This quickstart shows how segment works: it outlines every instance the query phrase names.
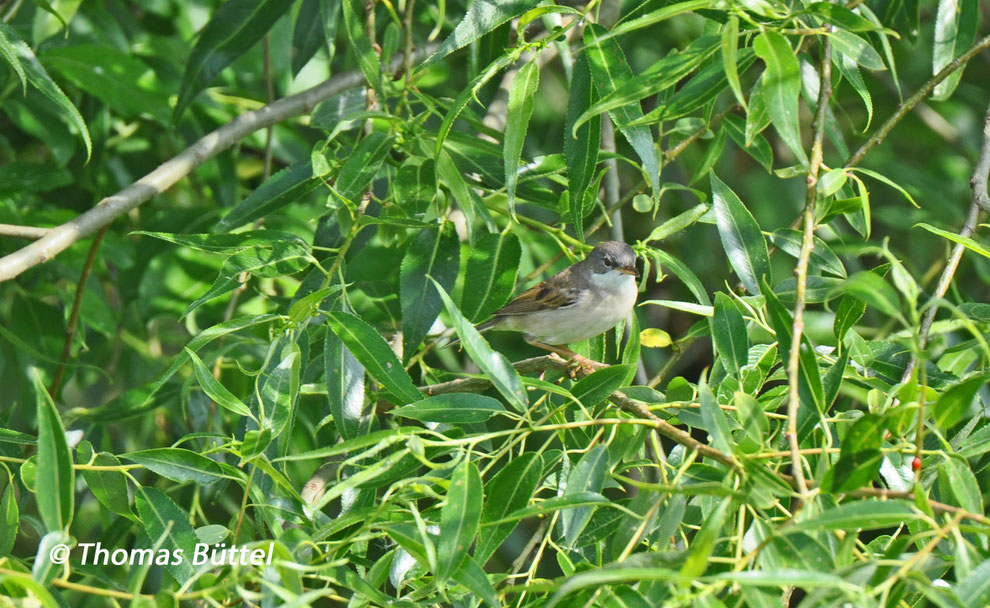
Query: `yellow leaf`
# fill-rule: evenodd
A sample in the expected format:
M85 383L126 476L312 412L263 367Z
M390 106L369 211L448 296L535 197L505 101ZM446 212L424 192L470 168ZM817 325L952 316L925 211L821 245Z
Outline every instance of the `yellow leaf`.
M642 347L659 348L668 347L672 342L670 335L666 332L662 330L654 328L648 328L641 331L640 336L640 342Z

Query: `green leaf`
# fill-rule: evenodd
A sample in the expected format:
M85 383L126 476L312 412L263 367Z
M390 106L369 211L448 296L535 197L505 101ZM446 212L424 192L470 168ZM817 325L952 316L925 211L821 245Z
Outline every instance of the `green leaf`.
M176 560L169 560L165 567L181 585L194 575L194 569L191 563L198 540L195 531L189 523L189 515L181 510L166 494L156 488L140 487L136 491L135 502L140 520L149 539L160 539L163 548L173 555L177 552L184 559Z
M681 213L657 226L650 234L646 241L661 241L678 232L692 225L700 219L710 209L710 205L705 203L701 203L688 210Z
M707 517L699 530L690 543L689 552L680 571L681 576L689 578L697 577L704 573L721 532L727 516L733 510L733 500L725 499L720 501L713 511Z
M127 480L122 470L97 470L83 469L81 472L87 486L97 500L111 511L136 521L129 504L127 485ZM116 456L107 452L93 453L92 445L87 441L82 441L78 447L76 453L76 463L81 464L91 464L103 467L120 467L121 463Z
M860 271L849 277L836 291L853 296L889 316L896 318L900 317L900 303L896 290L877 274L871 271Z
M623 80L612 90L604 90L599 86L601 98L579 115L574 126L570 127L567 132L571 133L579 126L604 112L632 104L637 104L640 100L664 91L675 85L717 52L721 43L720 38L715 36L702 36L693 41L684 50L672 52L635 77L621 69L621 65L615 69L622 72Z
M811 13L838 27L848 31L874 31L881 28L868 20L842 5L829 2L815 2L807 6L807 10Z
M470 556L466 556L457 572L452 575L453 580L467 588L477 597L484 600L491 608L499 608L501 605L498 600L495 590L490 581L488 575L480 565Z
M423 397L391 349L378 332L361 318L353 314L340 311L327 313L328 321L332 330L365 368L368 373L394 395L404 404L419 401Z
M511 233L488 233L477 240L471 249L466 268L461 306L461 310L465 317L475 323L482 321L507 302L513 293L521 255L521 249L518 237Z
M528 396L519 375L508 360L500 353L492 350L487 342L473 325L463 316L444 289L434 281L448 314L463 345L469 356L488 378L494 386L517 412L526 412L528 408Z
M955 426L969 409L978 392L986 383L989 377L985 374L978 374L962 380L946 389L939 397L932 408L935 422L939 428L946 429Z
M0 464L0 554L9 555L16 539L19 522L19 512L16 494L14 478L6 464Z
M246 431L240 447L240 454L242 463L253 459L262 454L271 442L272 438L271 429L267 427L263 429Z
M543 460L540 454L535 452L525 452L510 460L487 485L485 493L487 497L482 514L481 521L487 523L499 521L516 511L525 507L535 492L543 476ZM516 526L516 522L506 522L489 527L480 535L474 554L479 563L484 564L505 540Z
M564 493L561 498L600 492L604 485L608 473L609 457L608 450L605 446L599 445L587 451L573 468L568 476ZM561 515L561 523L564 537L570 546L575 546L582 532L590 520L596 506L582 506L564 511Z
M715 215L722 244L731 265L750 294L758 294L760 281L764 277L770 280L770 269L769 256L765 240L757 222L738 197L715 173L711 172L710 177Z
M603 99L615 91L624 83L633 79L633 74L618 43L611 39L603 40L599 39L606 30L597 24L589 24L585 29L584 38L591 71L598 93ZM644 117L638 103L629 103L615 108L609 113L613 121L629 142L641 160L652 188L654 200L658 200L660 190L659 183L659 163L653 137L649 127L643 126L626 126L627 124ZM584 114L595 111L593 108Z
M320 181L313 177L311 161L296 162L273 175L256 189L245 199L234 207L227 215L218 222L213 230L218 233L228 232L249 222L265 217L274 212L297 200L320 185Z
M843 78L850 83L862 100L867 111L867 119L863 129L863 133L867 130L872 122L873 114L873 108L872 97L860 71L855 62L847 56L837 54L833 56L833 63L837 65ZM837 169L831 171L840 172Z
M443 308L443 301L430 283L431 278L446 290L451 290L456 281L459 267L460 246L456 235L449 225L443 225L433 230L423 230L413 238L402 260L400 269L399 290L402 316L403 352L406 361L411 357L422 342Z
M649 27L676 16L690 12L708 8L715 4L715 0L688 0L688 1L667 5L641 16L622 23L613 28L610 32L602 33L596 42L610 39L638 29ZM586 40L585 45L590 44Z
M865 414L853 424L842 441L839 461L826 473L822 486L823 491L839 494L852 491L871 483L879 473L883 458L880 449L886 429L886 418L875 414Z
M753 42L753 50L767 65L762 77L762 91L770 119L781 138L802 165L807 165L808 161L801 139L798 100L801 84L800 66L797 58L784 36L773 30L767 30L757 36Z
M42 381L39 370L31 367L29 374L32 380L36 399L38 434L37 477L44 482L44 489L36 494L38 510L48 532L67 531L74 514L74 471L70 452L65 437L65 430L58 412Z
M817 414L826 410L824 389L813 346L804 332L801 339L798 363L798 385L800 402L806 406L799 411L799 432L801 437L819 421ZM783 306L775 293L765 282L763 292L766 300L767 317L776 335L781 360L786 363L790 359L793 319L790 312Z
M279 437L288 428L288 436L291 436L292 424L295 417L295 409L299 394L300 372L300 349L295 343L284 340L281 352L281 360L266 376L260 392L260 408L263 421L267 420L272 430L273 437Z
M85 122L77 109L65 95L40 63L32 50L17 34L13 28L4 23L0 23L0 52L11 65L22 81L22 90L24 78L42 94L51 101L65 114L68 121L78 132L86 147L88 161L92 153L92 144L89 132Z
M980 10L978 0L939 0L935 21L932 74L937 74L973 44L977 31ZM957 87L965 68L960 68L952 73L932 90L932 98L936 100L944 100L949 98Z
M713 315L709 321L716 350L723 365L728 373L738 378L740 368L747 364L749 344L745 320L728 296L720 292L716 294Z
M180 448L153 448L130 453L122 454L121 457L136 463L164 477L180 483L188 481L203 485L210 484L217 481L225 475L217 462L198 453Z
M444 41L436 51L421 67L434 63L461 48L489 33L505 22L521 15L537 4L539 0L477 0L471 4L466 15L458 23L454 30Z
M859 36L844 30L838 29L831 32L831 38L834 48L840 53L866 68L872 70L885 70L886 68L881 57L867 41Z
M382 80L382 70L379 59L365 29L366 17L363 3L356 0L342 0L342 8L343 20L347 39L351 46L357 59L358 64L367 81L377 92L379 96L384 97L384 86Z
M516 189L519 173L519 164L529 124L533 111L535 96L539 83L539 67L535 59L523 66L516 74L510 86L506 114L506 125L504 134L503 149L506 188L510 213L515 214Z
M371 419L370 412L365 406L365 368L344 344L334 332L327 332L324 345L324 361L328 403L336 428L343 439L350 439L364 434L368 431Z
M564 132L564 150L568 172L568 195L570 218L578 239L584 240L584 202L586 193L593 178L598 161L600 148L601 126L600 114L596 113L592 115L582 124L577 124L578 119L585 114L597 98L592 83L587 53L580 53L574 65L569 89L568 106Z
M440 536L437 548L437 569L436 576L440 585L451 575L458 570L462 562L467 558L469 549L478 531L483 503L483 485L477 466L466 456L452 475L446 497L446 502L440 512Z
M631 365L613 365L596 371L577 382L570 389L572 395L588 408L593 407L605 401L610 395L624 386L630 370L635 368Z
M109 45L75 45L47 50L41 59L50 68L59 72L87 93L101 100L118 115L127 118L150 116L161 125L168 125L170 114L167 94L151 67L132 55L121 51Z
M914 227L920 227L930 232L962 245L968 249L985 257L990 258L990 249L972 239L952 232L939 229L925 223L917 223Z
M196 378L204 392L217 404L238 415L254 418L251 412L243 402L235 396L215 378L195 352L186 347L185 350L187 355L193 363Z
M484 422L497 413L505 411L503 406L498 400L482 395L467 393L448 393L434 396L403 406L392 411L392 415L428 422L459 424Z
M786 534L816 530L843 530L851 532L859 530L871 530L892 527L920 519L921 515L907 500L862 500L842 504L781 529L780 532Z
M704 378L699 381L698 388L702 419L710 436L713 447L725 454L732 454L733 446L730 427L725 414L719 405L714 394Z
M131 235L143 235L202 251L228 254L254 247L273 247L276 241L294 241L304 248L307 246L304 240L292 233L272 230L250 230L245 232L215 234L211 233L187 234L140 231L133 231Z
M813 267L820 268L834 275L841 277L846 277L846 271L841 261L828 245L818 237L813 235L813 247L809 261ZM796 258L799 257L803 239L802 231L785 228L781 228L774 231L770 237L771 242L783 251Z
M939 466L940 478L943 473L947 481L945 485L955 497L958 505L970 513L982 513L984 509L982 494L976 478L965 459L958 456L943 455L943 461Z
M342 197L353 202L364 192L380 169L393 144L393 138L381 132L373 132L358 143L347 157L334 184L336 193Z
M732 15L723 29L721 43L723 66L728 81L735 97L744 111L748 111L746 102L740 83L737 64L739 28L738 17Z
M287 12L293 3L292 0L230 0L219 7L205 26L199 31L197 41L191 52L185 68L172 121L177 122L196 95L209 86L220 72L248 50L265 35L282 14Z
M303 0L300 6L293 29L292 42L292 75L296 76L323 45L329 43L332 58L333 41L335 37L341 0Z
M990 559L984 561L974 568L961 580L957 581L954 590L957 596L964 601L967 608L982 608L990 604Z
M700 304L707 307L712 305L706 290L695 273L691 271L689 267L680 260L665 251L661 249L651 248L650 255L656 258L658 262L658 266L662 265L669 268L688 288Z

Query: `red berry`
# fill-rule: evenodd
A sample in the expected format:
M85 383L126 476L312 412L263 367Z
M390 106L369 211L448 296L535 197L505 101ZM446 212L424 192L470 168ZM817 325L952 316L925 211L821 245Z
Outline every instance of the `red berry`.
M922 462L920 458L916 457L912 460L912 461L911 465L913 470L916 471L920 470L922 467Z

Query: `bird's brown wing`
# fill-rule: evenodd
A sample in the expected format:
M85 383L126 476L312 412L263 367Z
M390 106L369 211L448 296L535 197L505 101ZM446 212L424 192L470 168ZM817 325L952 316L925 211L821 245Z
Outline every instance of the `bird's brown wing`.
M540 311L564 308L576 304L580 291L575 287L564 287L561 281L556 281L556 276L548 281L543 282L525 291L500 309L495 312L495 316L505 316L526 314Z

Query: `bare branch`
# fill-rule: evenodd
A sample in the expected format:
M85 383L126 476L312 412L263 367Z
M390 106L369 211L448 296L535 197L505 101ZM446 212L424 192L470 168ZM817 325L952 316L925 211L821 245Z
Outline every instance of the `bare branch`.
M5 224L0 224L0 236L4 236L16 238L39 239L47 235L51 229L28 226Z
M988 107L983 129L983 137L979 157L970 181L972 192L971 204L964 224L959 234L967 239L975 232L981 210L990 213L990 195L988 195L988 179L990 179L990 107ZM938 309L934 303L945 295L951 283L965 249L961 243L955 243L932 296L932 304L928 309L923 320L919 337L919 347L922 351L927 345L932 325ZM902 382L910 378L917 364L917 353L913 353L902 377Z
M345 90L359 86L366 81L359 69L341 73L310 89L273 102L255 111L246 112L227 124L203 137L182 152L126 188L104 199L93 208L70 221L52 229L37 241L0 259L0 282L12 279L31 267L48 261L77 241L94 233L120 216L166 190L205 162L254 132L312 110L319 103ZM435 49L435 44L414 51L416 61L420 61ZM392 61L391 70L402 66L403 56L398 56Z

